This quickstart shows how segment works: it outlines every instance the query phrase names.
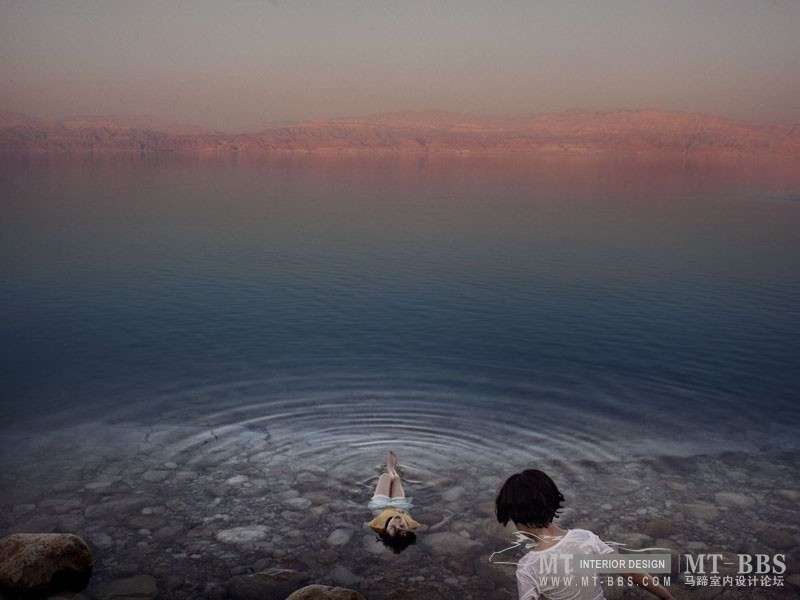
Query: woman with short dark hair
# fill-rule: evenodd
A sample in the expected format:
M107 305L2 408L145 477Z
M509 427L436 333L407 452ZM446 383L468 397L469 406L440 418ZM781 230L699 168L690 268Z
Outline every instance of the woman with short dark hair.
M615 551L591 531L580 529L563 530L555 521L565 499L554 482L544 471L528 469L508 477L496 497L495 508L497 520L505 526L511 520L518 531L534 542L533 549L524 556L517 565L516 575L520 600L604 600L604 592L597 578L579 578L574 576L573 557L579 554L603 554ZM642 573L624 573L625 577L662 599L667 600L672 598L669 591Z

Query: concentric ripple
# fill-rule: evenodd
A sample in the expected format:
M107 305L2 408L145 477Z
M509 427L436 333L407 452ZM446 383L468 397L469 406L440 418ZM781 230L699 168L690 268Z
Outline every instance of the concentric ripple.
M389 448L402 454L405 465L428 473L452 465L523 465L543 461L617 460L630 456L648 456L699 451L696 444L687 448L675 443L675 432L663 428L659 433L643 427L640 420L620 418L613 398L594 398L592 412L583 411L581 401L555 389L504 389L500 382L480 379L445 379L440 372L436 379L408 379L369 375L346 377L340 374L277 378L184 389L159 399L147 410L160 412L160 425L172 428L164 443L164 455L179 463L207 462L212 463L241 460L242 452L248 450L248 460L283 461L300 464L316 463L333 472L366 472L380 462ZM597 408L598 402L605 403L609 417ZM718 451L720 440L713 440Z

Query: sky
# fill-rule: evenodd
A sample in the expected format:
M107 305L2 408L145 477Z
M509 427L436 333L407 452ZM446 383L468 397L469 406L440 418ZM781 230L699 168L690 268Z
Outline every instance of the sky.
M50 118L72 115L147 115L229 131L249 131L274 122L357 116L402 110L447 110L492 116L584 110L600 111L645 108L699 112L743 120L800 123L800 0L791 0L215 0L0 0L0 108Z

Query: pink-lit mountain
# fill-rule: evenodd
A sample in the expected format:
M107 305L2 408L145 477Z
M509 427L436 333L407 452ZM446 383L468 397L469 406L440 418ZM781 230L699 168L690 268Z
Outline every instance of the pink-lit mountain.
M742 122L700 114L651 110L608 112L576 112L494 119L449 112L400 112L358 118L318 120L271 127L252 133L231 134L184 125L175 125L149 118L77 117L54 120L39 119L18 113L0 112L0 154L79 153L205 153L427 154L608 155L631 155L693 157L800 157L800 125Z

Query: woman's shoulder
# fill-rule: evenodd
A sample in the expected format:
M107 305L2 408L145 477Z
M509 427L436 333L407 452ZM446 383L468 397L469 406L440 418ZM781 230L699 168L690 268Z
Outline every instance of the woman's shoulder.
M576 528L572 529L569 529L565 535L565 537L569 537L573 539L593 539L599 537L595 533L587 529Z
M599 553L606 553L614 550L609 546L595 533L586 529L570 529L564 537L565 541L570 545L579 545L584 549Z

